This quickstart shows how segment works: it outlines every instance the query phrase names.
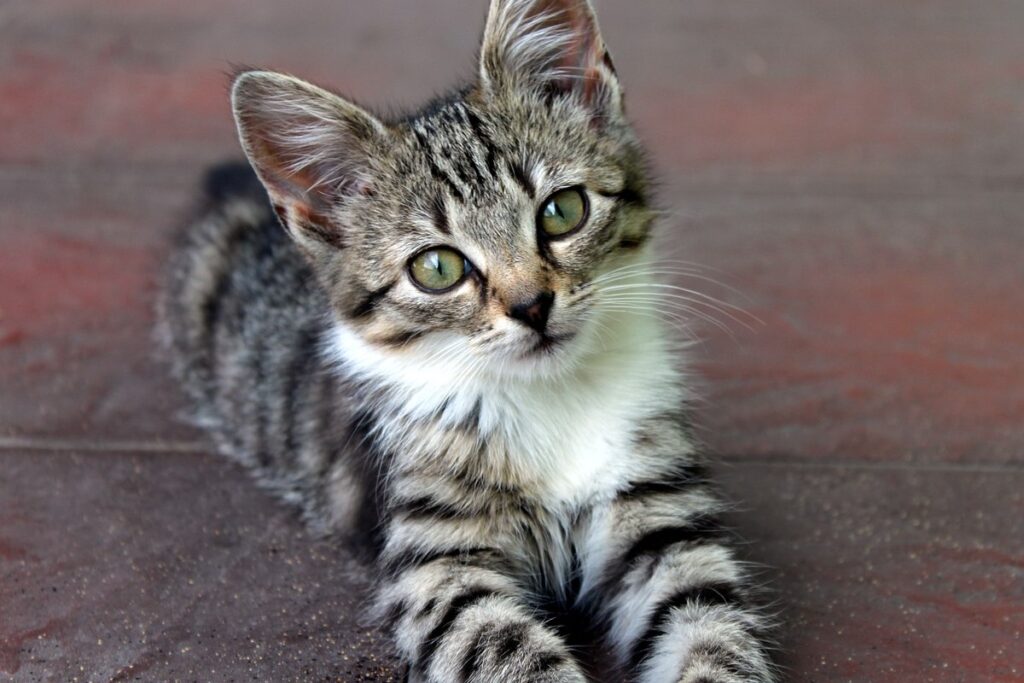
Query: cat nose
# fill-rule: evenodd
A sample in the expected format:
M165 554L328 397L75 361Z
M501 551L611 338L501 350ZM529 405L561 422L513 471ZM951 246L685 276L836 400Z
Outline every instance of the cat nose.
M555 296L553 292L542 292L532 301L516 304L510 307L508 312L509 316L525 324L542 334L546 327Z

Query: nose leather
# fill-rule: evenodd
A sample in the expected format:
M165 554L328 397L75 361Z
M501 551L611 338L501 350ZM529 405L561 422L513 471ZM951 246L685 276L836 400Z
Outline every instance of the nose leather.
M508 312L509 316L525 324L540 333L545 331L555 295L551 292L543 292L531 301L516 304L510 307Z

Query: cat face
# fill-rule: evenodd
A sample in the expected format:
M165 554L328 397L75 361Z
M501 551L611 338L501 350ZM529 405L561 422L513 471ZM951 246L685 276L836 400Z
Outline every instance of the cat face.
M479 365L514 373L550 372L569 365L594 342L600 323L594 279L642 257L650 226L642 153L623 115L619 84L587 0L493 0L483 43L479 80L472 86L403 120L384 122L337 96L293 78L267 72L245 72L234 82L233 101L243 144L284 224L308 257L325 288L340 322L382 353L422 353L425 363L444 354L479 360Z

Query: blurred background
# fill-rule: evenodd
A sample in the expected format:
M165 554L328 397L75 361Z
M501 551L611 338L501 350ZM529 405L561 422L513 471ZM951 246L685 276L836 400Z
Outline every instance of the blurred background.
M662 185L665 242L674 257L699 264L709 279L686 282L751 314L705 327L692 359L704 393L697 420L737 509L733 522L749 540L748 559L766 564L783 625L781 661L794 681L1024 681L1024 17L1021 0L594 0L637 126L650 145ZM294 72L372 105L412 105L474 73L474 55L486 8L484 0L8 0L0 3L0 681L400 680L386 639L365 625L360 612L369 570L350 554L305 536L300 524L175 418L182 403L151 343L152 301L167 238L187 213L200 172L209 163L239 156L227 100L227 73L237 64Z

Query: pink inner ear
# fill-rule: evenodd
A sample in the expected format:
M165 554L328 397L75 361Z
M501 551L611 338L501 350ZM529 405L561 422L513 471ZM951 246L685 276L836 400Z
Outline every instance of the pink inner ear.
M585 69L583 76L583 81L584 85L582 93L584 101L592 103L596 101L601 83L602 76L597 65L588 65Z
M275 202L281 200L282 204L292 205L298 202L308 203L311 199L309 190L315 181L308 169L297 172L291 171L282 163L278 147L268 140L266 134L257 130L250 136L250 143L253 149L253 155L262 179L268 185L267 189L272 195L276 195Z
M576 1L564 2L550 1L539 7L539 12L549 13L556 18L556 23L566 25L572 34L571 49L566 50L559 66L588 71L592 62L599 59L599 55L595 55L597 39L597 28L594 24L589 12L585 7L581 8L581 3Z
M288 167L280 157L280 151L275 149L265 141L261 141L259 154L269 191L279 197L285 205L296 207L303 206L310 216L314 216L325 211L331 202L333 196L340 188L325 185L323 181L323 170L314 164L296 170ZM350 192L363 191L364 182L360 181L358 187L346 188Z
M536 14L547 13L556 17L557 24L563 24L570 30L572 37L569 48L564 51L557 63L558 67L567 69L573 75L563 80L559 85L565 91L578 90L585 102L596 103L603 80L601 64L609 64L608 70L611 75L615 73L614 67L610 66L610 58L601 43L599 32L591 12L585 3L580 0L547 0L536 4Z
M280 204L275 201L272 206L282 224L295 237L304 236L338 249L344 248L344 241L340 230L332 224L327 214L313 210L309 205L298 202L291 202L287 206Z

